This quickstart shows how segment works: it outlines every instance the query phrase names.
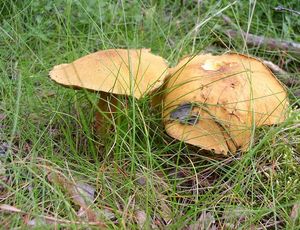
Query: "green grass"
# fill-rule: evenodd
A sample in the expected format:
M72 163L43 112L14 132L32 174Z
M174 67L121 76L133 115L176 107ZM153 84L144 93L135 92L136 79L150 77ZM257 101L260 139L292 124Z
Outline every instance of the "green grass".
M62 186L49 181L49 172L57 172L70 180L81 181L91 185L96 189L95 200L91 207L101 213L109 209L115 218L109 219L100 214L98 218L110 228L137 229L136 214L138 210L145 212L147 217L145 229L155 225L162 229L183 229L197 220L203 212L210 213L219 229L298 229L300 225L299 218L291 218L291 210L300 200L300 139L298 99L291 93L290 117L283 124L258 130L252 149L241 155L224 159L215 159L199 154L198 150L170 138L164 131L159 112L150 108L149 97L139 101L128 99L128 110L120 110L115 133L101 138L94 133L92 126L98 95L94 93L64 88L48 79L48 71L56 64L68 62L95 50L113 48L151 48L152 52L166 58L172 66L186 54L206 52L223 53L230 50L253 55L280 65L292 75L299 78L299 55L282 51L271 51L264 48L246 47L242 39L230 40L223 33L227 27L219 15L223 13L232 18L237 28L257 35L300 42L300 17L289 13L276 12L272 9L280 4L299 11L298 1L240 1L236 2L222 1L154 1L104 1L100 0L86 1L42 1L26 0L22 1L2 0L0 6L0 111L0 145L9 148L1 157L0 192L0 204L7 204L20 209L25 213L0 212L0 225L4 228L26 228L26 220L46 216L67 220L58 224L67 228L80 228L89 225L77 216L78 207ZM47 228L52 229L54 225L48 224Z

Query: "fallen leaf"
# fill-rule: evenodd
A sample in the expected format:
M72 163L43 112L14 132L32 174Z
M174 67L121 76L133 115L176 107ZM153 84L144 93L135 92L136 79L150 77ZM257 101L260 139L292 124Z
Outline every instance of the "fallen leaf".
M42 218L34 218L25 222L28 226L36 227L38 226L42 226L48 224L56 224L56 222L47 221L46 219Z
M93 210L90 206L93 204L95 189L91 186L85 183L79 183L73 182L65 177L57 173L51 172L48 176L49 181L62 187L68 194L75 204L76 204L81 207L80 208L77 213L79 217L84 218L82 217L86 217L87 221L91 222L95 222L97 221L99 222L99 226L103 227L107 226L105 224L100 221L97 220L98 214L97 216L97 212Z
M111 220L115 220L116 218L115 214L110 210L106 208L105 207L102 211L101 209L101 213L106 219Z
M2 113L0 113L0 121L4 120L6 117L6 115Z
M86 219L87 218L86 214L86 210L82 207L80 207L80 208L77 212L77 216L83 219Z
M294 94L296 97L296 98L300 98L300 89L299 89L295 91Z
M159 205L158 206L158 207L160 211L160 215L164 221L164 222L169 223L172 221L172 212L169 206L168 207L166 200L167 202L167 196L159 193L157 195Z
M75 194L74 198L73 196L72 198L78 201L78 203L89 205L93 203L95 191L95 188L90 185L89 185L85 183L77 183L75 187L76 191L77 189L78 194Z
M138 210L135 212L135 216L137 223L142 230L145 224L147 219L147 215L146 215L145 211L142 210Z
M8 149L9 148L9 144L6 142L4 142L0 144L0 157L5 157Z
M209 212L203 211L197 221L189 226L188 229L189 230L212 230L217 229L216 226L215 224L214 226L215 220L215 219L211 213Z
M246 221L250 214L249 213L245 208L237 206L237 207L232 208L224 210L222 217L223 220L225 225L230 229L235 228L238 226L239 226Z
M147 180L145 176L142 176L137 179L137 183L142 186L146 185Z
M1 182L0 187L0 191L4 189L5 188L4 183L5 185L8 179L6 172L6 170L5 166L0 159L0 180Z
M3 163L2 162L1 160L0 162L0 178L5 175L6 171L6 169Z
M290 216L290 218L294 221L298 218L299 214L300 207L300 203L299 202L295 204L294 204L291 211Z

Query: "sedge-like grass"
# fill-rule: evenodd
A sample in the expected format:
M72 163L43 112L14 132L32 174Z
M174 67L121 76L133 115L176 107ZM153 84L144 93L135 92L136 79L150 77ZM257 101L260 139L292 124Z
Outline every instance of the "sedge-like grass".
M290 117L285 123L272 127L267 127L257 130L251 150L243 154L225 159L215 159L198 153L196 149L169 137L164 131L159 112L151 109L149 97L138 101L130 98L126 109L120 107L117 111L114 132L104 137L97 136L92 127L94 114L97 110L97 93L67 89L52 83L47 76L53 65L70 61L95 50L110 48L151 48L153 52L166 58L173 66L184 54L199 53L209 48L218 54L230 50L247 53L279 63L283 60L290 61L284 67L297 76L298 57L278 51L270 51L261 47L247 47L243 38L233 41L225 37L222 31L222 19L217 15L223 13L231 17L237 27L255 34L284 39L291 39L299 42L297 27L300 19L290 14L275 12L271 9L280 2L241 1L234 3L225 1L197 3L185 1L162 1L156 2L126 1L18 1L5 0L1 9L0 43L1 55L0 67L1 75L0 88L1 114L7 116L1 121L0 144L7 143L10 148L1 159L6 174L1 179L1 204L7 204L23 210L28 215L6 212L1 214L1 226L14 228L26 226L25 217L38 221L38 217L49 216L73 222L59 224L71 228L79 228L77 212L78 208L61 186L51 183L48 178L49 171L58 172L75 181L83 181L95 187L96 193L93 208L100 212L109 208L114 215L114 219L105 218L104 214L99 218L111 228L137 228L135 211L142 210L147 214L146 227L150 228L154 221L169 228L180 229L198 219L203 212L209 212L220 227L245 229L255 227L271 226L276 229L285 228L292 229L298 226L299 220L291 215L292 207L299 202L299 113L292 103ZM291 9L297 6L296 1L286 3ZM296 104L298 99L292 98Z

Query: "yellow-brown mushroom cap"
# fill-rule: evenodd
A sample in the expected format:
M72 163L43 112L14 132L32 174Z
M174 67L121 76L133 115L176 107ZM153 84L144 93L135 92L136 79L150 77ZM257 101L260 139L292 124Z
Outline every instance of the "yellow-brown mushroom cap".
M238 150L244 151L248 148L250 139L253 132L253 127L276 124L282 122L286 119L288 104L287 94L285 89L268 68L259 61L253 58L239 54L226 54L218 56L207 54L191 57L187 57L180 61L178 65L170 70L170 76L166 84L165 91L163 117L167 133L172 137L202 148L226 155L230 152L233 154Z
M62 85L76 87L122 95L131 95L137 98L139 98L148 93L153 91L162 85L167 74L168 66L166 60L159 56L150 53L150 49L109 49L107 50L102 50L82 57L69 64L61 64L54 67L49 74L51 79Z

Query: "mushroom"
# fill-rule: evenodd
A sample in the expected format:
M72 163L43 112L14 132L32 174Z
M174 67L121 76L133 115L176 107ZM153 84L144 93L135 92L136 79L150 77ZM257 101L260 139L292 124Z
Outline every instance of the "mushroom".
M100 99L98 105L100 109L101 113L96 114L97 129L104 134L107 130L106 121L107 116L112 119L112 113L116 111L116 107L118 102L118 96L123 95L128 96L132 96L138 99L148 94L153 92L162 85L167 74L168 66L166 60L159 56L152 54L149 49L110 49L98 51L82 57L69 64L61 64L54 67L49 74L51 79L62 85L78 88L83 88L95 91L100 91Z
M169 72L170 76L167 80L165 89L166 91L163 101L163 119L165 124L166 132L172 137L207 150L211 150L218 154L228 155L228 153L234 154L238 151L247 151L255 127L276 124L283 122L286 118L288 105L287 93L284 87L268 68L259 61L254 58L240 54L225 54L218 56L214 56L210 54L205 55L191 56L183 58L176 67L171 68Z

